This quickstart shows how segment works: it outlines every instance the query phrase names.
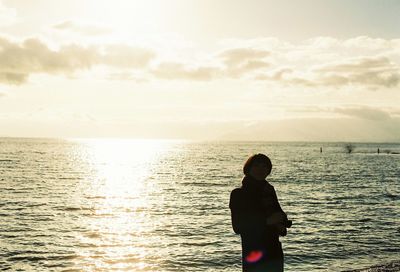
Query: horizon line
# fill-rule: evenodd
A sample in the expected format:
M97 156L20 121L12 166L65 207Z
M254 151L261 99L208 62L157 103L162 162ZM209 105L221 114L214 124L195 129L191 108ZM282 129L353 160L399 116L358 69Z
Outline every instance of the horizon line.
M42 139L59 140L69 140L73 141L86 140L124 140L147 141L154 141L193 142L271 142L280 143L278 142L287 143L359 143L368 144L366 143L375 144L400 144L400 141L385 141L351 140L338 140L334 141L328 140L255 140L233 139L199 139L177 138L146 138L124 137L100 137L102 136L94 137L68 137L46 136L0 136L0 139L34 139L38 140Z

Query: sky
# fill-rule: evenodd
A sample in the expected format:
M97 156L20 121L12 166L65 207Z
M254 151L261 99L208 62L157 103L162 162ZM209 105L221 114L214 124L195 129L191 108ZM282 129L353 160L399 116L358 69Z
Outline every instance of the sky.
M400 5L400 1L390 0L295 0L253 0L245 1L223 0L125 0L78 0L0 0L0 137L150 138L204 140L328 141L400 142Z

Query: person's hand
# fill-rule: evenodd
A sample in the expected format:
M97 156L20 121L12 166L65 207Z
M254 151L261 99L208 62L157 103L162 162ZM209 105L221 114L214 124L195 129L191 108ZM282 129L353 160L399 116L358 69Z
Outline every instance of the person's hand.
M284 213L280 212L276 212L274 213L268 217L267 217L266 221L267 225L273 225L280 224L284 225L284 222L286 218Z
M266 220L267 225L272 226L280 236L286 236L287 232L286 225L285 226L286 217L284 213L280 212L276 212L269 216Z
M275 227L277 231L277 233L281 236L286 236L287 234L287 230L285 226L286 225L281 224L277 224L276 226L275 224Z

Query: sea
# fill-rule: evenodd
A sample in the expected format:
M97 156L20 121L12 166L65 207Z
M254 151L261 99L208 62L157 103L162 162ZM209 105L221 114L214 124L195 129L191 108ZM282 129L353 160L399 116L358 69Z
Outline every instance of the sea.
M341 271L362 268L399 259L400 249L400 143L351 143L351 153L345 146L349 143L212 141L121 139L0 138L0 270L5 271L241 271L241 251L240 236L233 232L228 204L231 190L241 186L243 164L250 155L260 153L268 155L273 163L272 173L267 179L276 190L281 206L293 223L286 237L280 237L284 253L285 271Z

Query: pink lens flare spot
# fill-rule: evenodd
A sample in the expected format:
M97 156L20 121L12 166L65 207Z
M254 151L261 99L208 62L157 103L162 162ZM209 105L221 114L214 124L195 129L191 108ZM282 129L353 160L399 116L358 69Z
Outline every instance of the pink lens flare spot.
M253 251L251 251L245 258L247 262L252 263L259 261L262 257L263 255L262 251L256 250Z

